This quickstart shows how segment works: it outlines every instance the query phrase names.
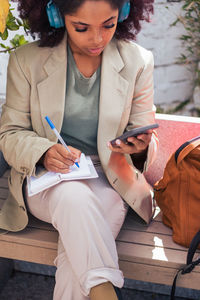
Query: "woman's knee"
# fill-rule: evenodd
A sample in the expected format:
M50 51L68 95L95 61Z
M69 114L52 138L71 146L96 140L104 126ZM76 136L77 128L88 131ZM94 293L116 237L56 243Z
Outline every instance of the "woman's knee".
M53 189L50 196L51 198L51 203L50 205L55 208L58 207L62 210L66 210L72 212L75 211L77 215L79 211L83 213L83 211L88 209L90 205L97 201L95 198L95 196L88 186L82 182L73 181L71 182L64 182L60 183L57 187Z
M116 192L112 191L111 191L107 193L107 197L109 197L109 201L105 204L103 208L104 210L104 214L105 218L110 226L114 238L116 238L122 226L128 211L128 206L121 198Z

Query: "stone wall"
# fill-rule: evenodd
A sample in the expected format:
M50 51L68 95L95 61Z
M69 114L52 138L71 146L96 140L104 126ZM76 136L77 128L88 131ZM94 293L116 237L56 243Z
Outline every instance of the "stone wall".
M182 2L168 2L165 0L155 0L155 10L154 15L150 24L146 24L138 37L138 42L145 47L153 51L155 63L154 79L155 83L155 103L160 105L169 106L174 103L180 102L186 100L191 96L193 87L193 74L185 66L177 64L177 59L183 51L182 44L179 38L184 31L183 25L169 26L176 20L176 16L181 13Z
M155 0L155 12L150 23L145 23L141 32L138 36L137 42L143 46L153 51L155 62L155 70L154 74L155 84L155 103L163 107L169 107L186 100L191 96L193 87L192 80L193 75L185 66L177 65L177 59L182 51L182 46L179 38L184 29L181 25L173 27L169 25L176 19L176 15L179 15L181 10L182 2L167 2L167 0ZM6 70L8 58L8 55L0 54L0 99L5 99L6 81ZM165 7L168 6L168 9Z

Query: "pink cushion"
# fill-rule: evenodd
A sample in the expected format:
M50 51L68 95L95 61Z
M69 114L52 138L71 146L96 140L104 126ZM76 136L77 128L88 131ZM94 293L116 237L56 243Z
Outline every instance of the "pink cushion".
M156 160L149 169L145 176L150 183L153 184L162 177L165 165L167 161L173 152L186 141L191 139L196 136L200 135L200 118L196 118L190 117L160 114L156 114L156 121L159 125L159 128L157 130L159 141L159 147Z

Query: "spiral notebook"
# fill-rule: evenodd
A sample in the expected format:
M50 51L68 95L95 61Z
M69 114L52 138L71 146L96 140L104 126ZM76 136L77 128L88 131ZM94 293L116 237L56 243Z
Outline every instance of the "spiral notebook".
M80 159L79 168L75 165L74 164L71 168L70 166L71 171L70 173L64 174L52 172L47 172L43 175L39 177L34 177L32 176L27 178L27 182L28 194L30 196L32 196L65 180L81 180L86 179L97 178L98 176L92 161L90 157L86 156L82 152Z

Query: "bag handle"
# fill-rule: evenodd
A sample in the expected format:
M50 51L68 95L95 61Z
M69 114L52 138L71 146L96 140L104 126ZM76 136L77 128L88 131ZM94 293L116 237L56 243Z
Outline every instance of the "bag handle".
M184 275L184 274L189 273L194 269L196 265L200 264L200 258L194 261L192 261L195 253L199 244L200 244L200 231L198 231L193 238L190 244L190 246L187 255L186 266L178 270L178 271L174 278L171 291L171 298L169 299L174 300L175 298L176 282L178 277L178 276L180 273Z
M189 152L199 145L200 145L200 136L198 136L188 141L183 144L176 150L175 155L175 160L177 164L184 159L184 158Z

